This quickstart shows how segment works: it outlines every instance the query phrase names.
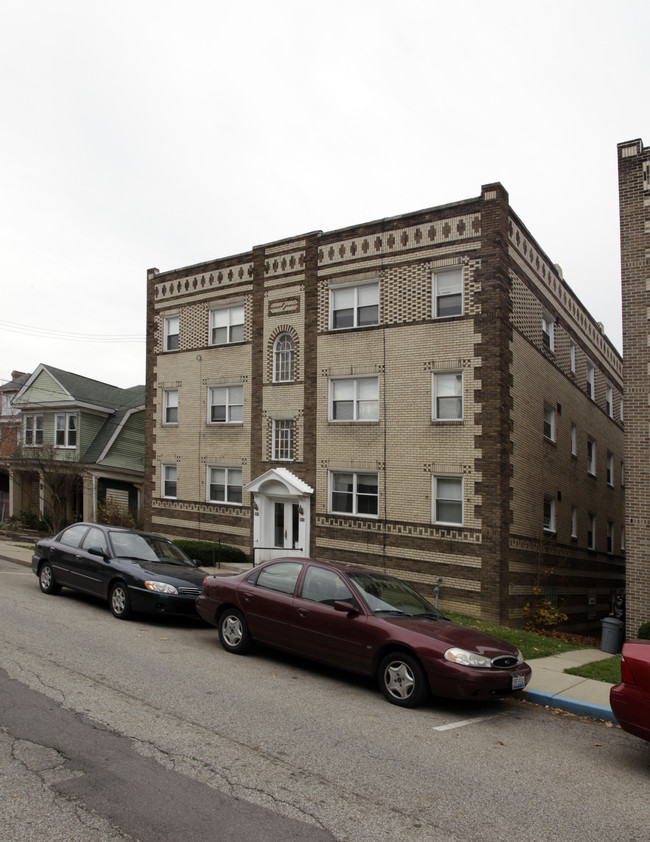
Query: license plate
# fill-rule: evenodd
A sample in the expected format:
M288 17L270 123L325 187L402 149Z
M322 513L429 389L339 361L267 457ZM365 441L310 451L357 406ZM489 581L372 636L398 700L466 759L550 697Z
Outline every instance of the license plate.
M526 676L523 674L517 674L512 676L512 689L517 690L525 688L526 684Z

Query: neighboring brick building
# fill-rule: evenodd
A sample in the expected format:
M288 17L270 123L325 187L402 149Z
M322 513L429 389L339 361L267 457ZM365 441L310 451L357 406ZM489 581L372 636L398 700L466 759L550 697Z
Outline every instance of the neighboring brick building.
M626 462L626 522L627 578L626 627L627 637L636 637L640 625L650 620L650 390L650 191L650 149L644 148L642 141L638 139L618 145L623 324L623 345L625 364L626 402L625 406Z
M394 572L430 593L441 576L441 606L495 620L521 623L536 586L569 615L572 627L587 628L609 611L611 594L624 588L621 392L622 359L510 207L504 187L492 183L476 198L337 231L312 233L253 248L251 252L172 271L148 273L147 388L145 521L148 527L174 535L217 539L244 548L256 560L290 554L349 560Z

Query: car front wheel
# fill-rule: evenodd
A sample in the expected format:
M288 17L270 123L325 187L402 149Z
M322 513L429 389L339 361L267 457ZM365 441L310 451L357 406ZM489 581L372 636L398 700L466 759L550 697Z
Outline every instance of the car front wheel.
M238 654L243 654L250 648L250 637L245 618L240 612L235 609L231 609L224 612L219 620L218 630L220 640L222 645L227 651Z
M427 698L429 691L428 683L423 670L416 658L405 652L395 652L384 658L380 665L378 674L380 689L387 700L396 705L404 707L415 707L423 702Z
M130 603L130 599L127 586L122 582L118 582L111 590L109 598L109 603L111 611L116 618L125 620L130 618L132 614Z
M45 561L42 565L39 572L39 584L42 591L43 592L50 595L58 594L62 588L55 580L52 569L49 563Z

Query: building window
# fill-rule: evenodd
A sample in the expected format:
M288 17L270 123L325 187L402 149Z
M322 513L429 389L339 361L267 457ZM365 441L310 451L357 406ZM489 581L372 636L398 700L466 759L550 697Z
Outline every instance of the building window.
M555 532L555 510L556 502L554 497L550 496L544 496L543 519L543 527L545 532Z
M164 319L164 351L176 351L179 347L179 325L180 321L179 316L172 316Z
M235 343L244 341L244 305L239 305L233 307L214 310L210 310L210 333L209 344L213 346Z
M625 552L625 526L622 526L620 532L620 546L621 552Z
M55 416L55 446L58 448L75 448L77 444L77 418L76 414L59 414Z
M606 409L607 415L611 418L613 418L613 388L609 382L606 386Z
M587 467L588 473L595 476L596 474L596 443L591 439L587 439Z
M587 360L586 367L586 388L587 396L594 401L595 397L595 370L593 364Z
M24 417L24 442L25 446L43 446L43 415L33 415L31 414Z
M595 550L596 546L596 519L594 515L590 514L588 516L587 543L588 549Z
M611 522L607 522L607 553L611 555L614 551L614 524Z
M433 522L441 524L463 526L463 477L449 476L433 476L433 499L434 503Z
M243 420L243 386L224 386L222 387L211 387L209 390L209 415L208 419L209 423L241 423Z
M295 356L294 341L290 334L286 333L282 333L276 338L273 348L273 382L280 383L293 382L295 378Z
M177 497L177 465L162 465L162 489L163 497L174 499Z
M625 421L624 420L624 403L623 399L621 399L619 405L619 417L621 422Z
M330 329L335 330L349 328L354 328L377 325L379 320L379 283L375 283L352 286L337 287L330 290Z
M461 267L453 269L434 273L433 278L433 318L439 318L461 315L463 304L463 273Z
M462 372L446 372L433 374L433 420L463 420L463 377Z
M620 481L621 487L625 487L625 463L621 461L620 472Z
M241 505L242 501L242 471L240 468L228 467L218 467L208 466L208 502L228 503Z
M551 441L555 441L555 409L546 403L544 406L544 434L545 438Z
M377 421L379 404L378 397L379 388L377 377L355 379L351 378L330 380L330 421Z
M278 461L291 461L293 458L293 449L294 423L292 419L273 419L273 425L272 436L273 442L272 459Z
M576 365L576 347L573 341L570 345L570 372L575 375Z
M554 351L554 320L551 314L547 311L543 311L542 318L542 339L544 347L551 351Z
M163 395L163 424L177 424L178 420L178 411L179 395L178 390L164 390Z
M571 445L571 455L575 457L577 456L577 430L576 426L573 422L571 425L570 439Z
M608 452L607 456L606 477L607 485L614 487L614 459L612 454Z
M378 516L378 475L374 473L332 472L330 476L330 511L334 513L340 513L357 515Z
M577 539L578 534L577 531L577 508L572 506L571 513L571 539Z

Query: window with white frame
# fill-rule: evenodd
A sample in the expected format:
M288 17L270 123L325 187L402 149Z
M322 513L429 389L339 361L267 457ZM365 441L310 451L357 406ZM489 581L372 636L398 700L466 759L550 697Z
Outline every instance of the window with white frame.
M24 416L24 442L25 446L34 447L43 445L43 415L39 414L29 414Z
M589 438L587 441L587 467L588 473L595 476L596 474L596 444L593 439Z
M55 417L55 446L58 448L75 448L77 445L77 414L57 414Z
M553 316L548 311L544 310L542 314L542 340L545 347L551 351L554 351L554 330L555 322Z
M572 506L571 513L571 538L576 539L578 535L577 528L577 508Z
M587 541L587 545L588 549L594 550L596 547L596 517L592 514L588 514Z
M349 286L334 287L330 289L330 329L334 330L350 328L356 328L377 325L379 321L379 286L378 282Z
M625 552L625 526L621 526L620 533L620 546L621 552Z
M163 390L163 424L177 424L178 418L179 393L177 389Z
M555 410L550 404L544 404L544 422L543 426L545 439L546 438L551 441L555 441Z
M543 528L545 532L555 532L555 518L556 502L554 497L549 495L545 495L543 507Z
M243 386L239 385L209 387L209 412L208 419L209 423L241 423L243 420Z
M273 383L282 383L293 382L295 378L295 352L294 341L292 337L289 333L282 333L276 339L273 346Z
M606 550L608 554L612 554L614 551L614 526L613 522L607 522L606 543Z
M439 318L461 315L463 311L463 272L461 266L453 269L433 272L433 318Z
M577 430L576 425L572 422L570 433L571 455L575 457L577 454Z
M462 476L436 475L433 479L433 521L438 524L459 526L463 525L463 480Z
M608 485L613 487L614 483L614 458L612 454L608 452L607 454L606 471L606 481Z
M179 349L179 327L180 321L179 316L172 316L164 318L164 351L174 351Z
M575 375L576 367L576 348L575 344L571 341L570 348L570 372Z
M593 400L595 399L595 370L594 366L591 362L587 361L586 366L586 391L589 398Z
M433 374L433 420L463 420L463 372L446 372L437 372Z
M625 464L622 460L620 467L620 483L621 487L625 487Z
M624 420L624 402L622 398L620 399L619 408L619 417L621 422L625 421Z
M613 418L613 388L611 384L607 383L606 386L606 409L607 415L611 418Z
M368 472L346 472L331 471L330 476L330 512L335 513L371 516L378 516L378 474Z
M177 497L177 477L178 473L176 465L166 464L162 464L162 497L174 499Z
M227 503L240 505L242 502L242 472L241 468L232 467L208 466L207 472L208 502Z
M209 339L209 344L213 346L243 342L244 338L244 305L238 305L233 307L210 310L209 323L210 330Z
M273 419L272 432L273 449L272 450L272 459L278 461L291 461L293 458L294 423L292 419Z
M329 421L352 421L356 422L377 421L379 416L379 386L378 377L366 377L362 378L351 378L331 379L329 393Z

